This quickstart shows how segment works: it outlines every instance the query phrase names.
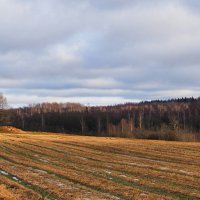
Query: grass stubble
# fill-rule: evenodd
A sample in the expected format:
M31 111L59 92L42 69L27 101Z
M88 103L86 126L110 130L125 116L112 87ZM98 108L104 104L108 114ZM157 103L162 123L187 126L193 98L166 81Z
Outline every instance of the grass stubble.
M200 143L195 143L173 142L112 138L103 138L47 133L18 132L14 133L0 133L0 200L24 200L28 199L35 200L49 199L54 200L87 199L118 199L126 200L131 199L165 199L196 200L200 199Z

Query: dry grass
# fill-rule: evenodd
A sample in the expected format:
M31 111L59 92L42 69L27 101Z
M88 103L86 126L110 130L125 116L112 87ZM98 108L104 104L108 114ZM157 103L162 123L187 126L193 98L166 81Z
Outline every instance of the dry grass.
M36 133L19 133L17 129L14 133L0 133L0 200L5 199L9 200L38 199L58 199L62 200L79 199L126 199L186 199L200 199L200 143L188 143L157 141L110 138L102 138L56 134Z
M20 129L10 126L0 126L0 132L7 133L19 133L17 134L21 133L23 133L25 132Z

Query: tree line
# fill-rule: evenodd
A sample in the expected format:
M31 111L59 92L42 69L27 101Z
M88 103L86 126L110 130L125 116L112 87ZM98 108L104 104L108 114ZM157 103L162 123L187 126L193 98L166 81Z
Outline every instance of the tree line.
M76 103L43 103L34 105L30 105L26 107L13 109L9 109L10 117L9 124L27 131L38 131L59 132L80 134L85 135L123 137L132 137L156 139L160 139L177 140L177 137L186 137L187 133L198 139L200 135L200 98L182 98L180 99L174 99L163 101L160 100L136 103L128 103L119 105L107 106L86 106Z

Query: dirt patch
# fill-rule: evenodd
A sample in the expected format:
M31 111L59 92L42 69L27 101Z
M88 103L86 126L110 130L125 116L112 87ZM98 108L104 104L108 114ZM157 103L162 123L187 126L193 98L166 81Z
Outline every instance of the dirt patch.
M9 133L24 133L24 131L20 129L10 126L0 126L0 132Z

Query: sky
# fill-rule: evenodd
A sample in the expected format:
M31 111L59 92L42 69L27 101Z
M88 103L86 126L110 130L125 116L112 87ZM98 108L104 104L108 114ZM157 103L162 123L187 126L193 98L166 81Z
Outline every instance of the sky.
M110 105L119 103L132 102L144 100L163 99L182 97L200 97L200 0L194 0L75 0L0 0L0 90L7 98L9 104L14 107L44 102L77 102L88 105Z

